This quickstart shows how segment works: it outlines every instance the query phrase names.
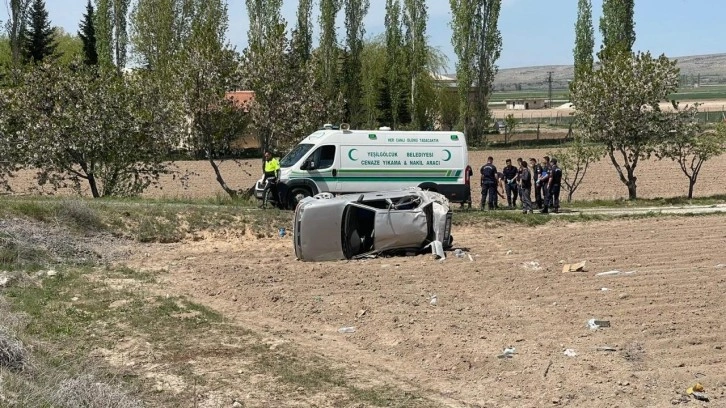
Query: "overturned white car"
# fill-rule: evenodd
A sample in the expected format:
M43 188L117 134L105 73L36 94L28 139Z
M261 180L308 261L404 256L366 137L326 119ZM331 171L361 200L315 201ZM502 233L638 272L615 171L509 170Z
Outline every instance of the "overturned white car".
M452 214L447 198L439 193L413 188L404 190L343 195L335 197L327 192L300 200L295 211L293 240L297 258L304 261L321 261L350 259L385 253L406 252L420 252L431 245L433 252L443 256L443 249L449 249L453 242L451 231Z

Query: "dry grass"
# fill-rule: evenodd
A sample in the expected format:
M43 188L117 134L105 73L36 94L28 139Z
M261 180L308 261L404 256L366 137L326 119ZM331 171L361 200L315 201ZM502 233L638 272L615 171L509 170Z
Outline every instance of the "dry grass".
M139 408L144 405L138 400L128 395L122 388L98 381L96 377L90 374L85 374L61 382L53 395L52 400L56 406L72 408L76 407L97 408Z
M9 369L18 372L24 371L26 369L30 367L29 359L29 355L27 350L23 343L18 339L9 331L2 327L0 327L0 368Z

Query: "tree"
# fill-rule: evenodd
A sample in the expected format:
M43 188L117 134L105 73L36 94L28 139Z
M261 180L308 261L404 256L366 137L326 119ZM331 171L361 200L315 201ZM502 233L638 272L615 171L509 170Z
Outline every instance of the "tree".
M126 67L128 39L127 18L129 10L130 0L113 0L113 16L114 46L115 62L119 73Z
M505 122L506 127L505 128L505 144L511 141L511 138L515 131L517 124L516 119L513 114L508 114L505 118L504 122Z
M190 0L139 0L132 11L130 23L131 29L130 39L132 47L134 60L141 65L152 71L170 86L176 81L177 72L180 68L177 62L183 50L184 44L191 34L191 23L193 16L194 8L190 6Z
M481 137L490 117L488 102L492 89L493 80L498 70L495 64L500 55L502 40L498 27L498 21L501 4L501 0L449 0L452 12L452 44L459 60L457 64L457 78L459 90L460 110L460 122L457 127L467 133L472 141ZM471 86L474 86L474 95L470 103Z
M9 20L5 22L5 26L10 46L11 60L11 69L13 76L17 81L22 60L23 40L25 37L25 32L29 11L30 0L10 0L9 9Z
M549 155L558 159L559 166L562 170L562 182L567 192L567 202L570 203L574 194L584 179L590 164L594 163L600 160L604 154L604 150L602 145L590 143L581 135L577 135L570 146L557 152L551 153Z
M592 9L591 0L578 0L578 10L577 21L575 25L575 46L573 52L574 58L575 81L585 76L589 75L593 68L594 32L592 21Z
M386 79L384 83L385 87L382 91L387 94L382 100L383 103L381 107L383 108L382 117L385 121L390 118L391 122L383 124L397 130L400 124L409 123L405 120L402 120L407 109L405 96L405 83L402 82L405 72L405 58L402 27L401 24L401 6L399 0L386 0L385 33L386 48L387 52L386 66L387 68Z
M224 95L237 81L239 61L237 54L226 41L225 35L228 25L228 15L226 3L222 0L195 0L193 16L191 20L191 32L189 38L185 41L178 64L186 67L180 74L186 116L191 118L191 147L195 150L203 153L215 173L216 179L224 191L231 197L237 197L239 190L228 185L220 169L220 163L227 158L230 141L241 134L245 129L249 120L248 115L243 108Z
M636 38L634 16L634 0L603 0L603 12L600 22L600 29L603 38L603 42L599 56L600 60L605 60L621 53L625 52L630 53Z
M364 43L361 58L362 118L364 127L368 129L378 128L381 125L378 120L381 113L379 107L380 85L385 80L386 70L386 52L383 35L380 35ZM386 123L389 127L392 121ZM390 113L390 103L388 108Z
M439 122L442 130L453 130L459 121L459 116L460 112L458 95L446 86L441 86L438 91L439 92L438 101Z
M722 154L726 149L726 123L722 122L714 129L704 130L697 120L698 105L688 106L681 110L678 109L678 105L674 101L674 108L676 109L674 125L665 139L658 147L656 154L660 159L670 159L678 163L680 168L689 181L688 194L689 199L693 199L693 191L703 164L707 161Z
M589 141L605 145L606 151L622 182L627 186L629 198L633 200L637 198L637 188L635 171L640 159L649 157L654 151L662 135L667 134L671 127L671 116L660 109L659 102L668 98L669 94L676 91L679 74L674 62L663 55L656 59L652 58L650 53L621 53L602 61L601 67L589 76L573 83L571 93L571 99L576 107L575 118L576 124Z
M300 0L297 12L297 23L292 35L292 44L293 52L299 60L306 63L310 60L312 52L312 14L313 0Z
M320 58L317 60L320 64L319 71L319 81L321 85L324 97L328 100L336 99L339 93L338 80L339 72L338 68L339 60L339 50L336 35L336 30L335 21L342 4L342 0L320 0L320 14L319 19L321 34L320 32L319 51Z
M182 120L178 107L166 98L159 98L159 85L144 76L122 77L111 70L88 66L79 61L72 66L42 64L25 74L20 85L7 91L12 103L0 112L0 123L8 124L15 132L14 136L17 149L22 155L22 164L38 170L37 182L41 185L48 184L55 189L64 186L74 187L80 194L82 190L81 182L86 183L93 197L137 195L157 181L160 174L166 170L166 152L178 143Z
M96 47L96 37L94 23L95 15L93 6L90 0L87 1L86 12L83 16L83 19L80 25L78 35L81 39L83 43L84 61L87 65L98 65L98 55Z
M56 47L55 62L60 64L69 65L79 58L83 58L83 43L81 39L74 35L67 33L60 27L54 27L54 34Z
M96 31L97 51L100 63L107 66L115 65L119 73L125 68L127 60L127 50L129 41L127 17L129 13L130 0L96 0L96 15L94 25ZM141 0L137 3L136 8L151 8L151 13L157 12L162 13L166 11L168 3L175 3L175 0ZM167 27L157 26L150 29L163 29Z
M345 23L347 35L346 36L346 53L343 63L343 94L346 101L345 108L346 108L345 119L353 128L358 128L363 121L362 96L362 87L361 83L362 77L362 66L363 38L365 31L363 24L363 19L367 13L369 6L369 0L345 0Z
M417 129L423 130L426 120L425 116L427 112L422 102L421 94L422 82L427 80L429 74L426 70L428 47L426 40L427 6L424 0L404 0L403 17L403 25L405 28L405 34L404 49L407 57L409 92L410 102L409 106L413 121L412 126Z
M96 37L97 54L99 63L105 66L111 66L113 63L113 5L112 0L96 0L96 9L94 26Z
M40 63L47 57L53 56L56 48L54 31L51 25L45 5L44 0L33 0L28 21L28 28L24 31L23 46L22 52L25 62L33 62Z

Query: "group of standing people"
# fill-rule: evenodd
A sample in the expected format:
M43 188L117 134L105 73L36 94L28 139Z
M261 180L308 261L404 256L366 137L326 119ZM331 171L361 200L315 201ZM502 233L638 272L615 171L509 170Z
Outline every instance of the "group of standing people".
M533 213L535 208L544 214L550 213L550 207L554 213L559 212L560 203L559 199L562 179L562 171L557 164L557 159L545 156L539 164L535 158L530 158L529 162L520 158L517 159L518 167L513 165L511 159L506 159L504 168L500 172L493 163L494 159L490 156L480 170L482 194L481 203L481 209L495 210L500 208L497 198L507 199L507 209L516 209L518 197L521 202L522 213ZM467 168L467 176L473 176L471 168ZM531 200L532 188L535 193L535 202ZM471 200L469 200L469 208L471 208Z

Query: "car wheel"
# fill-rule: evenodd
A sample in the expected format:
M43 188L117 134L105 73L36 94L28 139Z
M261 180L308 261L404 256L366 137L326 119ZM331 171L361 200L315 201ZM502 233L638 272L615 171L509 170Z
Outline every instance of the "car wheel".
M446 243L443 243L444 249L451 249L453 246L453 242L454 240L453 235L449 235L448 239Z
M293 209L297 206L298 202L307 197L311 197L312 193L306 188L301 187L297 187L292 189L289 194L288 199L289 206Z

